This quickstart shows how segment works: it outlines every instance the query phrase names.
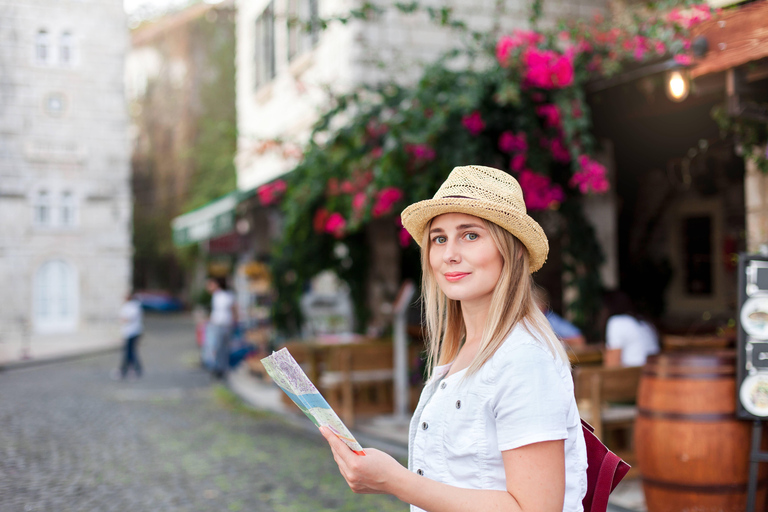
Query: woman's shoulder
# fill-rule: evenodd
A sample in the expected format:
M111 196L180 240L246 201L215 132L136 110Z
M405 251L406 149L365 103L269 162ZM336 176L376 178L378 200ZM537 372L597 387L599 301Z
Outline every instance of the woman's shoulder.
M492 366L488 369L496 369L512 367L527 367L531 365L558 363L551 351L539 337L531 332L532 331L519 323L510 333L491 359Z

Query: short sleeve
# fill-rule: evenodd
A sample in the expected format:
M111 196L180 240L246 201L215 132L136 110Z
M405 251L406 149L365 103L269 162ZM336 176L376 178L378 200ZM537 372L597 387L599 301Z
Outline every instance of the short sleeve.
M565 385L557 363L545 347L532 344L524 344L515 348L509 363L500 368L497 377L496 388L491 405L495 416L498 445L500 452L539 442L566 439L568 435L567 422L570 402L573 398L572 393Z

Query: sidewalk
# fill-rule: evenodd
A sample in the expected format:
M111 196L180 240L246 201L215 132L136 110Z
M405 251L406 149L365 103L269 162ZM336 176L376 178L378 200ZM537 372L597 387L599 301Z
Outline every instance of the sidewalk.
M26 340L19 336L12 336L5 335L0 338L0 370L47 363L102 352L118 350L122 345L122 341L117 331L113 329L88 329L90 330L73 333L50 335L32 335Z
M251 375L246 365L243 364L229 374L228 383L232 391L253 407L279 414L295 425L309 429L316 428L297 407L287 405L281 400L282 390L272 383L265 382ZM409 418L401 419L390 416L379 416L359 419L352 432L363 446L371 446L385 451L398 458L407 459L408 433ZM608 512L647 512L640 478L624 479L610 496Z

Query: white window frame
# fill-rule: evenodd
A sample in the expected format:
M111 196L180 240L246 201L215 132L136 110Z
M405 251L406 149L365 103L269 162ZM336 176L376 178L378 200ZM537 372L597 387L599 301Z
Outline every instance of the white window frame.
M52 195L50 191L46 189L40 189L35 194L33 201L33 222L36 227L49 228L54 225L52 201Z
M73 228L77 226L78 222L78 203L75 194L70 190L63 190L60 196L60 201L58 206L59 214L59 225L64 228Z
M58 61L63 66L73 66L75 62L75 52L74 37L71 31L66 30L61 33L59 37L58 52Z
M271 0L260 16L255 20L254 27L254 88L257 89L273 80L277 74L275 40L275 15L274 0Z
M62 259L51 259L40 265L35 272L33 287L33 315L35 331L41 333L55 333L72 332L77 328L79 313L79 297L78 274L76 268Z
M51 43L50 32L44 28L39 28L35 35L34 50L34 59L37 64L49 64L51 61Z
M297 57L313 49L319 41L320 32L319 15L319 0L287 0L288 16L288 61L290 62ZM309 29L308 31L306 25L309 22Z

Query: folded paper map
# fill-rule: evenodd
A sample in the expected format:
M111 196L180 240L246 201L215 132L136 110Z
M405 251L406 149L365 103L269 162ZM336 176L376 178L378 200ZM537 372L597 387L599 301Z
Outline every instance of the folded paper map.
M286 348L282 349L261 360L267 372L274 381L317 427L325 426L329 428L358 455L365 455L363 449L307 376Z

